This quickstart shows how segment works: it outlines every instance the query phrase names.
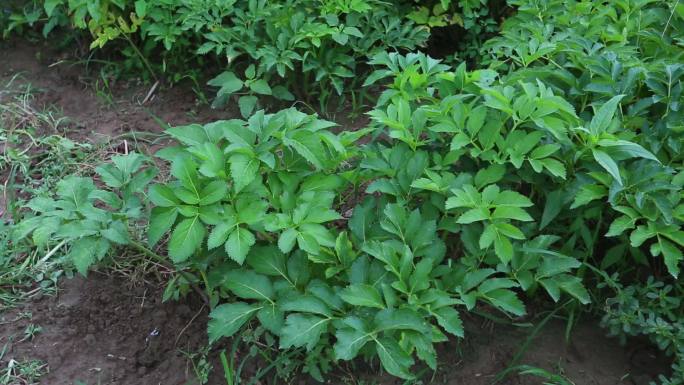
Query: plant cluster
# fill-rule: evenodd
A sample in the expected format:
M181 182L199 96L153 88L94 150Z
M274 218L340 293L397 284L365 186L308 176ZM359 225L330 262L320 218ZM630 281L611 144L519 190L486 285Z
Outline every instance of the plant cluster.
M661 383L667 385L684 383L684 307L682 303L684 292L681 284L667 284L650 276L646 282L625 286L614 278L608 279L605 285L616 295L608 299L605 304L605 313L601 320L602 326L609 330L610 335L619 337L623 343L630 337L645 336L664 353L674 357L672 367L672 374L667 378L661 374L659 379Z
M91 32L92 38L91 48L101 48L115 40L126 43L116 51L126 57L125 66L130 71L143 71L154 77L156 72L168 73L174 82L193 72L187 67L211 65L225 70L207 83L218 90L213 106L224 106L232 95L239 104L243 117L247 118L268 97L286 101L298 100L317 101L324 110L332 96L345 96L360 89L364 63L375 53L386 50L412 50L424 44L428 37L428 29L417 26L407 17L411 3L397 5L388 2L360 0L296 0L266 1L166 0L162 1L128 0L69 1L64 0L34 0L13 13L4 29L6 35L19 28L36 24L41 25L43 34L47 36L54 28L70 26Z
M158 152L154 161L137 154L120 155L97 169L97 178L71 177L60 182L55 197L38 196L26 205L32 213L16 227L17 239L30 235L37 246L53 249L69 245L69 257L82 274L116 245L130 245L158 258L165 251L184 277L171 282L167 293L183 292L188 284L202 284L210 303L209 341L214 344L252 324L284 350L302 352L303 370L320 380L336 361L377 358L388 373L406 379L415 378L416 361L434 370L439 365L434 344L465 335L460 314L479 308L515 319L527 313L523 298L535 299L543 305L566 299L585 306L601 294L585 288L596 280L590 271L629 273L640 268L671 282L679 279L684 245L682 188L684 177L682 151L684 120L681 109L684 7L650 0L628 0L612 3L542 0L533 2L513 1L519 13L505 22L503 33L486 44L488 67L475 70L447 65L420 53L377 52L368 63L375 69L362 85L383 84L368 127L357 131L335 130L335 124L290 108L269 114L247 101L239 102L246 118L171 128L166 132L179 143ZM673 328L681 322L681 312L642 300L659 287L652 285L626 292L637 301L611 301L605 323L612 329L622 313L644 314L628 324L676 354L681 347L647 324L652 312ZM244 79L228 71L215 80L226 95L245 90L259 94L266 89L261 60L246 67ZM169 177L155 180L157 160L169 165ZM352 12L364 14L362 9L345 10L347 23ZM137 231L139 223L148 223L144 235Z

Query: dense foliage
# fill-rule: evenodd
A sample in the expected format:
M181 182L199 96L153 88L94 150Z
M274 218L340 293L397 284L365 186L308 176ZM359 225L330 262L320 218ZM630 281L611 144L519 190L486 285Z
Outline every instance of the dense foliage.
M124 57L124 71L130 73L142 72L146 77L158 77L158 72L173 82L189 77L199 81L204 76L197 67L221 68L207 84L219 90L213 103L216 107L226 105L233 95L245 119L261 105L270 105L269 97L284 101L301 100L316 101L323 111L327 108L332 96L350 96L350 102L356 105L362 104L365 92L362 86L367 60L378 52L389 50L414 50L426 44L430 28L457 24L466 31L459 48L469 57L475 56L484 38L496 30L497 25L486 2L463 0L385 2L369 0L294 0L278 1L252 0L248 1L176 0L153 1L143 0L99 0L95 1L35 0L6 9L9 19L0 23L5 36L28 27L39 27L45 37L60 27L69 27L90 32L92 41L90 48L100 48L119 43L119 54ZM506 9L499 4L494 4L491 9Z
M378 357L387 373L406 379L414 378L416 359L433 369L438 365L434 344L465 335L459 314L480 307L514 318L526 315L525 298L550 306L562 299L578 306L606 300L604 291L586 289L604 281L613 291L607 300L603 322L613 335L646 335L680 362L683 350L680 272L684 246L682 77L684 73L684 5L645 0L604 2L542 1L511 1L518 13L505 21L502 33L484 44L483 68L469 71L464 63L452 67L421 53L386 52L388 48L414 48L426 38L401 17L393 24L394 7L364 1L324 2L320 15L311 16L311 3L299 2L266 6L266 2L229 2L225 13L193 13L187 2L147 7L139 0L131 17L153 22L139 24L143 35L162 42L169 51L188 43L179 31L193 31L202 36L202 52L246 57L244 73L231 68L210 82L220 88L218 100L242 92L238 102L245 118L172 128L166 132L179 143L149 159L136 153L118 156L97 169L97 178L71 177L60 182L55 197L38 196L26 205L32 213L16 227L15 240L30 235L36 247L57 248L69 244L69 257L82 274L116 245L128 245L155 256L166 251L172 263L188 275L169 284L169 297L186 290L189 282L203 285L212 307L208 332L211 344L256 324L278 339L280 349L301 349L304 369L320 381L335 361ZM370 125L359 131L337 130L336 124L290 108L273 113L257 110L258 94L291 97L285 90L317 80L319 98L342 89L364 57L373 54L368 64L374 69L361 85L381 87ZM682 365L676 361L673 377L663 383L681 383ZM169 166L169 178L156 178L161 162ZM228 18L234 24L229 28L213 28ZM68 13L59 0L51 11ZM616 271L626 283L608 279ZM639 283L645 273L658 279ZM144 235L135 229L147 223Z

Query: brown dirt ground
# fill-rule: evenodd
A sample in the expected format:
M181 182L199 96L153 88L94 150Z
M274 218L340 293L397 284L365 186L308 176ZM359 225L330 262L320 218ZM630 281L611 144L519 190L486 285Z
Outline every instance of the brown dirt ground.
M179 302L161 303L161 286L154 284L136 284L127 278L115 278L94 274L88 279L77 278L63 281L56 296L42 298L0 315L0 345L7 349L0 363L2 369L10 359L39 359L48 363L49 371L39 382L46 385L78 384L157 385L182 385L195 383L191 362L180 351L197 351L206 344L207 311L198 300L191 298ZM69 135L74 139L110 139L131 131L161 132L161 128L154 120L151 114L172 125L236 117L235 111L215 111L197 104L193 92L181 87L157 90L154 100L141 104L150 87L119 84L112 86L113 101L105 102L92 88L92 78L87 78L81 66L69 66L47 54L48 48L21 42L0 46L0 78L11 77L18 72L40 90L36 100L38 105L55 107L71 120ZM562 372L577 385L647 384L659 371L666 370L668 363L643 344L622 349L615 340L606 338L596 322L580 323L573 331L571 344L564 342L564 323L555 321L548 323L519 362ZM505 369L527 337L530 330L494 325L471 320L468 324L468 338L462 343L448 343L440 348L440 368L431 383L455 385L483 385L492 383L496 374ZM349 373L335 372L328 378L330 384L402 384L397 380L377 374L377 370L364 369ZM529 377L515 377L502 380L500 384L541 384L541 380ZM29 323L43 328L32 340L20 341ZM209 385L222 384L220 366L216 366ZM300 378L290 382L299 385L311 382ZM215 365L217 351L209 355ZM159 331L156 337L148 337L153 330Z
M88 279L78 278L63 281L57 296L42 298L0 316L0 346L7 344L8 348L0 368L10 359L23 360L38 359L48 363L49 371L41 380L39 384L52 385L92 384L131 385L183 385L196 383L191 363L181 351L196 352L206 344L207 310L192 296L179 302L161 303L162 286L154 284L136 284L127 278L92 274ZM564 340L565 324L559 321L551 321L535 339L519 363L561 372L578 385L645 385L668 366L664 360L643 344L623 348L614 340L606 338L595 322L582 322L573 330L571 344ZM431 383L450 385L490 385L498 373L506 368L531 330L469 320L466 341L447 343L439 347L440 366ZM360 364L358 370L336 371L329 376L329 384L349 384L374 383L386 385L403 383ZM219 349L230 348L228 342L209 353L215 369L208 384L221 385L222 370L216 360ZM510 377L499 384L525 385L541 384L541 380L531 377ZM24 331L31 324L43 328L32 340L20 341L24 336ZM288 383L311 385L312 381L299 377ZM159 331L156 337L148 337L155 330Z

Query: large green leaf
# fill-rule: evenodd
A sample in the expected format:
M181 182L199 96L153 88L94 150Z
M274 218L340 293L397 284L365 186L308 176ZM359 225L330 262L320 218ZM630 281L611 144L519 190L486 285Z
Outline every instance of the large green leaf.
M248 299L264 300L271 301L274 296L274 290L270 279L251 270L243 269L238 269L226 272L225 287L231 291L237 296L241 298Z
M252 182L257 176L260 162L258 159L242 154L234 154L229 159L231 174L234 184L234 188L236 192L239 192Z
M185 219L178 224L173 231L171 237L168 247L169 254L174 262L182 262L188 259L201 245L205 235L206 231L198 216Z
M223 337L229 337L236 333L245 323L251 319L258 310L263 307L253 304L249 304L241 302L223 304L218 306L211 311L209 315L210 319L208 323L208 332L210 344Z
M314 348L320 339L321 335L327 328L330 319L313 315L301 314L291 314L286 319L285 324L280 337L280 348L284 349L292 347L305 347L309 352Z
M236 227L230 234L225 244L225 250L231 258L242 265L251 247L256 241L254 234L244 227Z
M163 235L169 231L175 222L178 216L178 209L175 207L156 207L152 209L149 223L147 236L149 245L152 246L156 245Z
M410 368L414 362L410 355L403 350L396 340L388 337L382 337L375 340L377 352L384 369L389 373L395 376L405 379L411 379L415 377L410 372Z
M77 240L73 243L67 256L74 264L78 272L86 277L89 267L104 256L109 249L109 243L105 240L92 237L86 237Z
M353 284L341 291L339 295L344 301L352 305L358 306L373 307L381 309L385 308L380 292L374 287L366 284Z

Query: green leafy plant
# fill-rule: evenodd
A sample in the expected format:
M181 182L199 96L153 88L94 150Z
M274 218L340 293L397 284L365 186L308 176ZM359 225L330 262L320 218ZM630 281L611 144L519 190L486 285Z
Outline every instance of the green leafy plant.
M659 381L664 384L675 384L684 381L684 368L681 363L684 356L684 335L682 335L684 316L681 298L682 294L682 288L680 283L671 284L649 277L645 283L626 286L619 282L617 275L606 279L602 286L610 290L612 295L605 303L605 313L601 321L602 326L608 329L610 336L616 336L625 344L627 337L645 336L666 354L673 357L672 374L667 378L661 375Z
M244 81L233 67L214 80L223 98L236 97L245 118L171 128L166 133L179 144L162 149L154 156L169 165L169 176L148 185L158 172L146 158L136 154L118 157L97 169L99 180L73 176L59 183L55 198L39 197L27 203L32 213L18 225L18 238L29 236L36 245L69 246L68 256L82 273L116 245L135 247L158 259L165 251L181 275L169 283L165 298L180 296L190 284L202 284L211 308L208 334L211 345L250 329L272 349L284 351L283 368L292 363L321 382L335 362L362 359L378 363L390 374L411 381L418 363L437 369L435 344L466 335L460 316L467 311L495 312L514 321L527 314L526 297L542 305L564 301L559 313L601 300L602 292L585 288L615 270L637 276L645 271L677 281L683 257L682 155L681 70L683 17L678 4L633 0L612 4L546 0L537 2L512 2L520 11L504 23L502 35L485 44L488 67L469 71L464 63L453 67L420 53L375 52L370 62L373 70L361 86L381 89L367 128L356 131L337 130L334 123L292 108L270 113L258 109L257 95L275 94L275 78L284 79L289 71L314 74L317 82L329 75L321 64L306 66L342 46L375 42L355 36L363 21L375 20L367 2L324 2L325 20L300 15L301 8L250 1L246 10L225 3L225 13L202 13L202 7L188 8L185 22L202 31L209 17L217 27L230 14L238 28L210 31L221 35L207 48L236 59L241 53L260 58L259 64L245 62ZM671 354L678 355L673 302L649 313L656 285L647 284L647 303L611 299L605 323L615 326L623 313L646 314L640 328ZM234 48L232 32L253 33L246 20L263 23L273 46ZM533 369L530 373L562 383L566 379ZM175 47L172 30L156 37ZM339 75L327 78L330 93ZM147 225L145 234L136 233L138 223ZM287 24L269 18L291 16ZM346 63L343 54L330 63ZM177 10L172 3L165 18Z
M155 2L144 0L91 0L75 2L64 0L34 0L17 9L7 8L12 13L3 29L5 37L15 31L21 32L27 27L42 26L42 33L46 36L56 28L71 26L78 30L87 30L91 35L91 49L111 47L113 52L125 57L124 66L127 71L157 80L162 72L168 80L175 82L188 77L197 78L192 66L210 64L224 70L207 83L218 90L214 106L225 106L231 94L241 91L238 101L243 117L248 117L257 107L257 95L273 96L277 100L292 101L294 93L299 100L316 101L322 110L326 110L333 95L343 96L339 103L342 107L348 94L359 93L362 77L355 76L361 73L368 58L376 52L392 49L414 49L426 42L428 35L426 28L419 28L406 16L410 9L405 6L396 7L386 2L362 2L303 0L263 1L168 0Z
M50 256L65 245L69 245L69 251L66 257L80 273L85 275L89 267L106 256L114 245L127 245L132 241L128 229L136 220L140 219L145 209L143 200L140 195L148 183L156 176L157 170L152 167L143 168L147 159L140 154L133 153L112 157L112 162L100 166L96 171L105 185L105 189L98 188L90 177L69 176L57 184L56 197L39 196L30 200L25 206L37 215L25 218L13 228L13 238L16 242L30 236L34 245L48 250Z

